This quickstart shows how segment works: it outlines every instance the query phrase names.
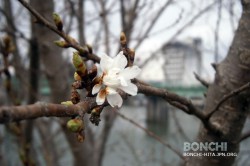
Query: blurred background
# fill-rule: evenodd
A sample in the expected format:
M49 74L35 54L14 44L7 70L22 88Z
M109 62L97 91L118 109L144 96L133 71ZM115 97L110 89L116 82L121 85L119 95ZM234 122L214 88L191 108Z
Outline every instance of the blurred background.
M191 99L197 107L203 108L205 88L194 78L194 72L208 82L212 82L214 73L211 63L219 63L226 55L231 43L242 12L240 0L86 0L63 0L59 1L43 0L29 0L30 4L42 15L52 22L52 12L58 13L63 18L64 31L78 41L81 45L90 44L93 48L93 52L98 55L105 53L113 57L119 52L119 38L122 30L127 35L128 47L136 50L135 64L142 68L139 79L155 86L168 89L173 92ZM89 123L88 116L85 116L86 138L84 143L78 143L74 134L66 130L65 125L68 119L50 118L43 118L0 126L0 166L38 165L45 166L130 166L147 166L178 165L182 162L177 155L141 130L119 116L113 112L118 111L147 129L152 131L174 147L182 151L184 142L194 141L199 128L199 121L194 117L186 114L170 106L161 99L140 94L135 97L130 97L119 110L112 109L108 106L102 115L99 127ZM70 90L73 79L74 69L71 61L73 49L66 49L58 48L53 42L60 39L57 35L41 25L30 14L17 0L1 0L0 5L0 37L9 36L15 49L8 57L10 77L1 73L0 82L0 105L19 105L30 104L40 101L58 103L70 99ZM241 143L241 149L236 161L236 165L249 165L249 152L250 140ZM4 67L4 58L1 54L0 65ZM244 130L250 129L250 121L248 120ZM88 66L92 66L93 62L87 62Z

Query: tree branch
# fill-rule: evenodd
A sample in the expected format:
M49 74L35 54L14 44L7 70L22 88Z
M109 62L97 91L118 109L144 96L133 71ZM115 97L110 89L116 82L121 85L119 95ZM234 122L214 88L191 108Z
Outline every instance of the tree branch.
M106 2L103 0L99 0L100 5L101 9L101 16L100 14L104 28L104 32L105 46L106 52L109 56L110 52L110 48L109 33L109 25L107 16L108 10L106 8Z
M201 84L207 88L209 87L209 83L205 80L201 78L198 74L194 72L195 77Z
M182 159L185 161L186 160L184 156L182 155L180 151L179 151L173 147L168 143L166 142L153 132L145 128L133 120L125 116L119 112L115 111L119 116L120 117L125 120L129 122L138 128L142 130L146 133L151 137L157 141L171 150Z
M159 96L163 98L169 102L173 105L181 109L190 114L194 114L195 115L201 119L203 118L203 116L202 112L197 110L191 102L184 98L177 95L173 93L168 92L165 90L160 89L146 86L141 84L138 84L138 86L139 92L150 95L154 95ZM71 39L62 31L57 30L57 28L52 24L48 21L42 16L25 1L23 0L19 0L19 2L23 4L23 6L27 8L41 23L56 33L63 38L72 45L72 47L79 51L80 53L83 48L77 43L72 43ZM98 62L100 61L100 60L99 56L87 54L89 55L85 58L88 58ZM171 2L169 0L167 4ZM183 109L186 108L188 109Z
M4 123L15 122L27 119L33 119L41 117L70 117L79 115L83 114L89 110L96 106L95 98L88 98L83 101L75 105L67 106L59 104L53 104L42 102L38 102L34 104L25 106L6 106L0 107L0 123Z
M148 95L157 96L162 98L172 105L176 107L189 114L191 114L195 116L201 120L204 124L206 126L211 129L215 129L214 131L218 131L216 129L212 124L210 124L206 118L205 114L199 110L193 105L191 101L174 93L168 91L164 89L155 88L151 86L145 85L144 83L136 82L136 84L138 88L138 92L141 93ZM42 16L25 1L23 0L19 0L20 3L25 7L37 18L38 22L44 25L56 33L60 36L73 48L74 48L80 52L80 54L88 59L92 60L96 62L100 62L100 58L94 54L90 54L86 48L82 47L75 41L69 36L62 31L60 31L56 28L54 24L52 24L48 21ZM59 105L59 113L55 114L46 112L46 114L37 114L37 116L32 117L26 116L26 117L22 115L23 120L24 119L35 118L41 116L70 116L64 113L64 115L62 109ZM212 7L215 3L211 4L213 5L210 5L202 11L203 13ZM171 0L167 1L167 2L165 7L172 2ZM84 102L85 103L83 109L85 109L86 105L90 105ZM192 19L189 23L193 23ZM6 112L7 111L3 111L4 113L5 116ZM16 120L20 120L17 117ZM33 107L31 106L26 106L29 107ZM63 110L66 111L70 111L68 110ZM74 106L72 109L74 110ZM36 106L35 109L37 109ZM11 118L6 118L9 119Z
M73 48L79 51L80 55L87 58L88 59L93 60L95 62L100 62L100 58L97 56L93 54L90 54L87 49L83 47L76 42L72 41L72 38L70 37L62 31L60 31L51 23L45 18L36 11L29 3L24 0L18 0L21 4L31 12L33 16L35 16L38 22L42 24L48 28L53 31L61 37Z
M222 132L218 127L208 121L210 120L206 118L208 117L200 110L195 107L192 102L184 97L180 96L165 89L163 89L157 88L136 82L135 84L137 85L138 89L138 93L141 93L147 95L153 96L157 96L162 98L171 105L183 111L188 114L193 115L199 119L200 119L204 126L208 129L219 135L223 134L222 133Z
M192 102L184 97L178 95L174 93L170 92L165 89L156 88L151 86L148 86L144 84L137 82L136 83L136 84L138 88L138 92L143 94L153 96L157 96L162 98L168 102L170 104L176 107L189 114L195 115L198 118L203 121L205 118L205 114L199 110L194 106Z
M156 24L156 22L160 19L161 15L162 15L169 5L173 3L173 0L167 0L163 6L159 9L154 17L151 21L150 25L147 28L144 34L140 37L139 38L135 46L134 45L134 49L137 49L143 42L153 28Z
M250 131L249 131L245 133L241 135L241 136L238 142L241 142L250 137Z
M181 34L185 31L185 29L191 25L202 16L212 8L217 2L216 0L215 2L214 2L203 9L195 15L185 24L173 34L171 38L166 42L167 43L163 45L163 47L175 39ZM152 56L151 56L144 61L140 66L142 68L148 64L149 61L157 57L157 53L159 53L161 51L162 47L160 49L155 51L155 52L152 53Z
M234 90L228 94L226 95L224 95L224 96L214 108L211 112L206 115L206 119L209 119L218 109L219 111L219 107L225 102L229 99L233 97L238 95L240 93L244 91L245 91L245 90L250 88L250 82L247 83L235 90Z

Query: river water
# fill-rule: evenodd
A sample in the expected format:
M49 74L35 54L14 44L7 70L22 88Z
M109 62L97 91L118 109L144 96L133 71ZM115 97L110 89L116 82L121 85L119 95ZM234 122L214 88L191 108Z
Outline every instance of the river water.
M150 137L143 131L127 121L126 121L118 116L118 117L113 128L107 144L106 149L103 165L108 166L114 165L115 166L151 166L174 165L178 165L180 159L176 154L160 143L154 139ZM118 110L123 114L137 122L144 127L149 129L161 137L165 141L170 144L174 147L182 152L183 146L183 142L187 142L194 139L197 133L199 125L199 121L195 117L186 115L180 111L176 110L167 110L168 108L166 106L166 111L168 111L168 116L165 122L157 123L158 122L151 123L147 123L146 116L146 111L147 111L145 106L126 106Z
M113 128L106 147L105 155L103 163L103 166L177 166L180 162L180 158L176 154L160 143L147 135L145 132L139 129L132 124L119 117L118 117ZM137 122L144 127L149 129L159 135L162 139L170 144L174 147L182 152L183 150L183 142L191 142L195 140L197 133L199 129L200 121L193 116L188 115L179 110L171 109L170 111L166 106L166 111L168 111L168 116L164 124L162 123L157 123L157 122L148 124L146 121L146 112L147 110L145 106L126 106L118 110L123 114ZM245 166L250 165L249 156L250 158L250 138L241 143L240 147L240 151L236 160L235 166ZM248 119L245 125L243 132L250 130L250 120Z

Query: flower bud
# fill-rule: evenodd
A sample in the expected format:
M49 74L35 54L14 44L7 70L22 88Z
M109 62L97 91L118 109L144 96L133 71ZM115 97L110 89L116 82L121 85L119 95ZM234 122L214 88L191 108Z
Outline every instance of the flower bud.
M27 156L25 154L24 150L20 150L19 153L19 157L20 159L23 163L27 162Z
M74 75L74 79L77 81L81 81L82 80L80 76L79 76L77 72L75 72Z
M59 41L54 41L54 43L58 46L63 48L67 48L71 46L67 43L68 42L57 40Z
M92 108L91 114L97 115L101 115L100 114L102 110L102 107L99 106L98 108L98 106L96 107L93 109Z
M61 31L63 30L63 24L61 18L57 13L53 13L53 16L52 14L54 22L58 30Z
M93 110L92 108L90 119L91 122L97 126L98 126L100 121L101 121L100 116L101 113L104 107L102 106L96 106Z
M73 55L73 63L79 76L83 77L84 76L87 74L87 69L85 64L80 56L77 52L74 52Z
M10 44L11 43L11 39L10 36L7 35L3 37L3 41L5 45L5 46Z
M130 49L131 58L132 57L136 56L135 55L135 50L134 49Z
M120 37L120 41L121 45L126 45L127 41L126 36L124 32L121 32Z
M77 133L76 137L77 137L78 142L82 143L85 139L85 134L83 133Z
M79 132L83 130L84 130L84 126L85 128L83 120L76 118L77 119L72 119L67 122L67 128L72 132Z
M73 104L76 104L80 102L80 95L76 89L73 89L71 93L71 100Z
M72 101L64 101L66 102L61 102L62 105L68 106L73 105Z
M7 53L10 53L14 51L15 49L15 47L12 41L10 36L7 35L3 37L4 48Z
M97 73L97 68L95 64L89 71L88 74L90 79L92 80L96 77Z
M129 54L132 65L133 64L135 55L135 50L134 49L130 49L130 54Z

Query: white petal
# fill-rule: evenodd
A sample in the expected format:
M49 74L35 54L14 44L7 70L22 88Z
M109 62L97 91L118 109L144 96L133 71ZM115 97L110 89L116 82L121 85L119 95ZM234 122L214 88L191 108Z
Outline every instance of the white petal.
M96 99L97 106L98 105L102 105L104 103L105 99L106 96L104 95L102 95L101 91L100 91L97 96Z
M118 93L116 94L108 95L107 98L108 103L113 107L117 106L120 107L121 107L121 106L123 102L123 101L120 95Z
M127 58L123 55L123 51L120 51L122 52L118 52L120 53L115 57L114 58L113 66L111 67L115 68L124 69L126 66L128 62L127 63Z
M100 65L99 64L95 64L97 68L97 76L101 76L103 73L103 72Z
M141 69L137 66L131 66L133 67L128 67L124 69L124 70L120 72L119 76L122 77L123 77L127 80L132 79L139 75L139 74L141 71Z
M121 85L124 86L128 86L128 84L126 80L125 81L124 77L119 77L120 81L121 81ZM129 79L129 81L130 81L130 80Z
M116 89L109 87L106 88L107 94L111 95L116 94L117 94L117 93Z
M105 75L103 78L103 83L107 86L116 88L114 87L116 87L120 85L120 81L115 77L114 77L111 75Z
M113 60L113 59L107 55L106 54L102 54L100 62L100 64L102 71L107 72L107 71L111 66L112 68Z
M93 96L94 94L98 93L101 88L101 84L97 84L93 87L92 92Z
M119 87L120 89L129 94L133 96L137 95L137 93L138 89L136 85L130 82L128 82L128 86L123 86Z

